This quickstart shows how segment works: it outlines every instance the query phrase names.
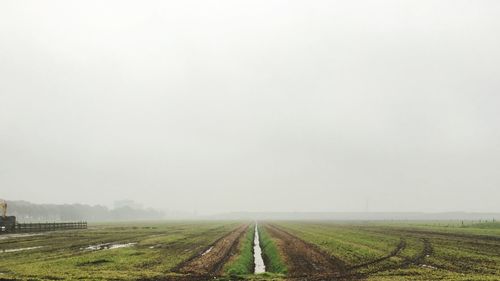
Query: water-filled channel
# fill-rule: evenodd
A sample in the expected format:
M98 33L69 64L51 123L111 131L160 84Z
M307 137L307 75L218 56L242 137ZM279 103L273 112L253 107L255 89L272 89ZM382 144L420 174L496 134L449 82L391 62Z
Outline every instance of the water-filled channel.
M265 272L265 265L262 256L262 251L260 245L258 229L257 222L255 225L254 248L254 257L255 269L254 271L256 274Z

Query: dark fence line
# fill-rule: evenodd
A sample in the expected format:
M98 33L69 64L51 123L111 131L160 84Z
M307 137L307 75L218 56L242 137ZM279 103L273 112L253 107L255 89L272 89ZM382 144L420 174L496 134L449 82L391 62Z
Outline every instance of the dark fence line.
M35 232L52 231L56 230L77 229L87 229L87 222L75 222L53 223L16 223L15 227L9 232Z

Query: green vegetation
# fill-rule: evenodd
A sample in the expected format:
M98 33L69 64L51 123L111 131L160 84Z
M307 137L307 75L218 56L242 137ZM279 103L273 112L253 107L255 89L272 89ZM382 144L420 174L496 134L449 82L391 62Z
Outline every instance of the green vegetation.
M75 280L79 279L96 280L136 280L140 278L152 278L164 275L179 263L200 251L236 227L238 223L220 222L194 222L190 223L172 222L170 223L150 223L108 224L92 225L86 230L80 230L49 232L40 234L16 235L16 237L0 236L0 278L22 280ZM93 250L87 247L108 243L119 248L109 249ZM32 247L40 247L32 249L14 252L8 250Z
M482 223L477 223L470 225L464 226L470 228L488 229L499 229L500 231L500 222L480 222Z
M278 223L282 228L295 235L318 246L322 249L346 262L349 272L366 275L368 281L406 280L497 280L500 275L500 232L495 222L469 224L465 226L460 222L440 222L398 223L390 222L364 223L335 223L323 222L319 223L287 222ZM399 251L393 252L400 247Z
M296 235L304 240L317 244L322 247L325 251L333 255L350 264L354 265L385 256L400 243L400 237L397 235L389 235L382 233L376 233L367 231L363 231L358 227L350 225L334 224L300 223L283 223L282 226L291 233Z
M259 236L260 240L260 244L262 251L263 257L266 267L266 272L285 274L288 271L285 264L276 245L265 229L262 227L258 227Z
M239 249L239 253L237 257L229 262L226 266L224 271L231 276L239 276L253 273L254 269L253 243L255 235L254 227L249 227L245 236L240 242Z
M0 235L0 280L139 280L149 278L153 279L178 274L172 272L181 262L204 251L220 238L229 233L241 224L237 222L142 222L144 223L93 224L86 230L70 230L32 234ZM451 222L381 222L359 223L307 222L283 222L275 223L279 228L312 244L316 245L326 253L336 257L345 263L347 274L357 274L370 281L413 280L471 280L488 281L497 280L500 275L500 230L498 222ZM250 226L238 244L238 255L232 257L224 267L222 280L244 279L249 280L283 280L287 271L292 273L293 267L286 268L290 256L282 257L286 245L273 237L264 227L259 227L260 242L267 273L256 275L252 274L254 265L253 254L254 227Z

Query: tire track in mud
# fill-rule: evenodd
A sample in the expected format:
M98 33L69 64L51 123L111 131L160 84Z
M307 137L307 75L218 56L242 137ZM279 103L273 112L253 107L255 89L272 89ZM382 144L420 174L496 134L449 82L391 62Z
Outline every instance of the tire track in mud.
M290 266L290 273L286 280L294 281L305 280L310 281L329 280L357 280L364 279L373 274L384 271L405 268L414 265L425 265L424 260L433 253L433 249L429 239L423 237L424 248L418 255L412 258L408 258L396 265L383 265L367 272L359 272L359 270L385 261L393 257L398 257L407 246L405 238L401 237L398 245L387 255L374 260L350 266L347 265L339 259L332 256L321 249L317 245L311 244L301 239L274 225L265 225L271 236L281 242L281 247L286 260ZM315 252L312 257L307 254L311 251ZM315 258L320 256L324 257L317 260Z
M359 264L354 265L347 268L348 271L356 270L365 267L379 263L398 255L400 253L406 248L406 242L402 237L400 241L400 242L392 252L385 256L366 262Z
M265 224L264 226L273 239L277 240L277 245L283 255L285 261L289 267L287 280L345 280L339 278L346 273L346 266L343 261L327 253L315 245L305 241L290 233L272 224Z
M424 243L424 247L422 251L416 256L412 258L408 258L401 262L395 265L388 265L379 267L374 269L367 272L354 272L350 275L359 279L362 278L366 278L373 274L385 271L392 270L401 269L406 268L412 265L423 265L425 258L429 257L433 252L432 244L430 242L428 238L423 238L422 241ZM389 257L393 257L398 256L399 252L397 254ZM372 263L367 265L368 266L376 263ZM359 269L361 268L356 268Z
M226 262L236 251L239 241L248 229L248 225L242 225L232 231L227 235L220 238L210 245L177 266L171 271L178 273L187 274L191 277L186 277L186 280L198 280L197 277L204 278L219 275L222 268Z
M433 249L432 244L431 244L429 239L425 238L422 239L422 240L424 244L424 247L421 253L415 257L411 259L406 260L402 265L405 267L412 265L422 265L425 259L433 254Z

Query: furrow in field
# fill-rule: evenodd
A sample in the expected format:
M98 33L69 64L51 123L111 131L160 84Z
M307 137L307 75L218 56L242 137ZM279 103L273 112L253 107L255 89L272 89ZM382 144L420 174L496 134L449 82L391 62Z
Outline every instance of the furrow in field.
M433 267L433 265L428 265L426 262L426 258L432 254L432 246L428 239L422 239L423 246L421 252L411 257L405 257L401 255L407 246L407 242L404 235L401 235L399 243L393 248L391 252L383 256L373 259L360 260L357 264L348 265L344 264L344 270L340 272L336 270L336 274L332 274L331 271L322 269L323 273L308 274L307 280L329 280L333 278L350 280L354 279L365 278L375 273L381 272L383 271L404 268L413 265L425 267ZM299 271L314 272L314 270L304 268L300 268L300 266L308 265L307 261L304 261L299 257L294 260L299 264ZM321 250L318 245L312 244L313 247L328 255L330 254ZM294 267L298 267L293 263L293 258L290 264ZM287 232L283 229L277 229L285 232ZM301 276L295 274L294 276Z
M307 280L311 280L315 278L314 276L329 276L335 280L335 276L340 276L344 274L346 267L344 262L324 252L316 246L301 239L274 225L266 224L265 227L269 234L276 240L277 244L284 256L285 261L288 266L288 273L290 277L299 278L307 278Z
M179 265L173 270L175 272L199 276L215 276L219 274L224 264L236 250L239 241L246 231L249 225L242 225L225 236L219 239L207 248L197 254Z

